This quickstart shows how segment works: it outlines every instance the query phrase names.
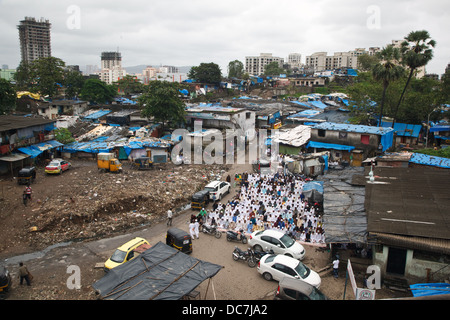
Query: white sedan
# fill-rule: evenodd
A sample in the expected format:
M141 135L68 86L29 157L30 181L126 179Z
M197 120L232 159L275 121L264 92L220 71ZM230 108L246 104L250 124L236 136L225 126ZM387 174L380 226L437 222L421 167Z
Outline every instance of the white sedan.
M258 272L268 281L274 280L281 281L285 277L301 280L319 289L320 288L321 280L320 276L314 271L310 269L301 262L296 259L283 255L264 255L261 259L257 267Z
M266 230L262 231L257 231L251 234L248 242L251 247L257 251L263 251L270 252L272 249L274 254L282 254L301 260L303 259L305 254L305 250L302 245L284 233L280 231L274 230Z

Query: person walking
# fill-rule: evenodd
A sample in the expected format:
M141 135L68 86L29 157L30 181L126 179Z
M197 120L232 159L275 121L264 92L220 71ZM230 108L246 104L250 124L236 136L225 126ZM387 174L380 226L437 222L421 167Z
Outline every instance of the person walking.
M197 239L199 239L199 224L198 220L195 220L194 227L194 232Z
M31 275L26 266L21 262L19 264L19 271L20 285L24 284L23 283L24 278L28 286L32 285L31 284Z
M171 226L172 224L173 213L171 209L170 208L167 212L167 218L168 218L167 222L167 226Z
M339 261L338 257L337 256L334 261L333 259L332 266L333 264L333 273L335 278L338 278Z
M195 226L194 221L191 220L191 223L189 225L189 230L192 240L196 239L195 238Z

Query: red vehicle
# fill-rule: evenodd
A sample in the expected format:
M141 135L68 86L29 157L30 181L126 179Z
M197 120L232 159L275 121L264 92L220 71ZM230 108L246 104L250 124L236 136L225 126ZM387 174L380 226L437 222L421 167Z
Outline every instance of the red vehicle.
M48 174L60 174L64 171L68 170L71 166L71 163L65 160L61 159L53 159L45 168L45 172Z

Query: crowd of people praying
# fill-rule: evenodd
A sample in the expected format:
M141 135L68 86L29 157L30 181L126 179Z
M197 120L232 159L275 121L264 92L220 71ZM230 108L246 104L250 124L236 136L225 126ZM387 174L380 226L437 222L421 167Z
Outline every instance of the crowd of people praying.
M322 217L323 212L321 203L313 203L304 197L303 187L306 182L302 177L278 172L263 176L257 173L246 173L235 176L235 183L240 183L240 192L231 200L226 203L215 202L211 211L202 209L199 214L204 223L216 226L221 229L250 233L260 230L274 229L288 234L295 239L301 242L320 243L325 243L325 236Z

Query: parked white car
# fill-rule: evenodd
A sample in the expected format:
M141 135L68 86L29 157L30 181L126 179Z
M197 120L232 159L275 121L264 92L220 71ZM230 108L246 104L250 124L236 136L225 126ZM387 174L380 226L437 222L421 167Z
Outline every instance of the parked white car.
M310 269L299 260L283 255L274 255L270 254L262 257L257 267L258 272L268 281L274 280L281 281L285 277L301 280L319 289L321 284L321 278L316 272Z
M221 200L225 194L229 193L229 192L231 188L231 184L227 182L221 181L213 181L206 185L205 190L207 190L211 193L209 193L211 201L212 200Z
M290 237L284 233L280 231L274 230L264 230L252 233L248 242L253 249L257 251L264 251L268 252L272 249L275 254L281 254L292 257L296 259L302 260L305 255L305 250L303 246Z

